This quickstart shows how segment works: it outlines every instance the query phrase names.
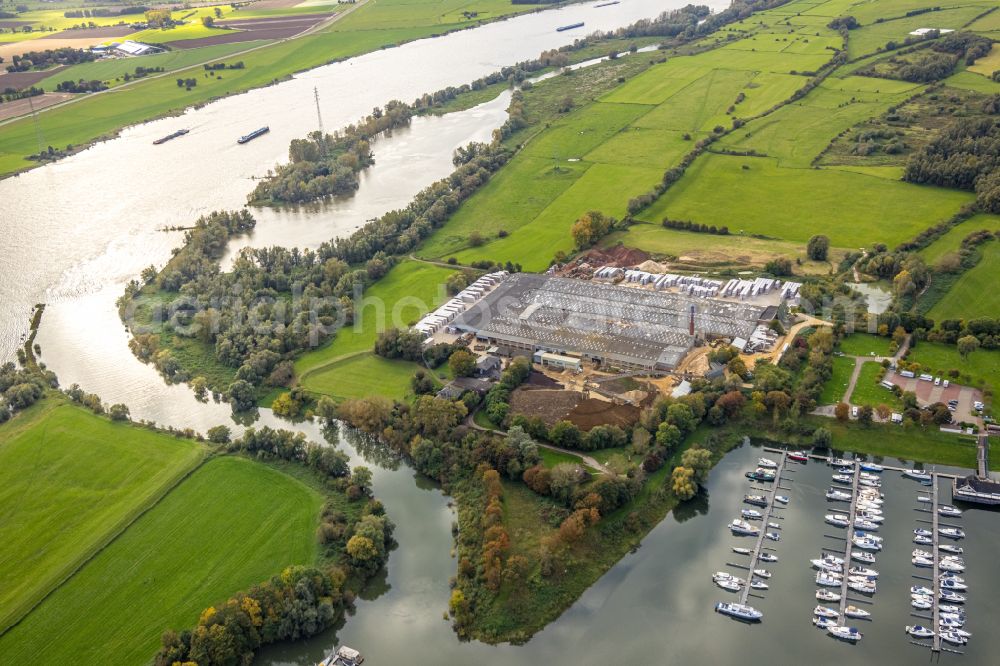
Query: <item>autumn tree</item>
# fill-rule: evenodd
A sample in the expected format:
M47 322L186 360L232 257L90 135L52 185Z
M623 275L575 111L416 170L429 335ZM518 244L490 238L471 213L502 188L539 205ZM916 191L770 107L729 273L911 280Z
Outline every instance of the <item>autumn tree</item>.
M596 242L610 231L611 225L611 220L602 213L597 211L589 211L579 218L574 224L571 229L571 234L577 249L585 249L593 246Z
M694 470L683 466L679 466L674 468L671 479L671 485L673 493L681 500L687 500L692 498L697 492L697 488Z
M700 484L707 482L709 472L712 466L712 458L711 453L708 449L697 447L692 447L683 453L681 459L681 465L693 471L696 482Z
M850 408L848 404L844 402L840 402L835 406L834 413L837 420L841 422L845 422L848 420L850 412Z
M974 335L967 335L957 339L957 348L963 360L967 360L968 356L980 348L980 341Z
M460 377L467 377L475 374L476 368L476 359L474 355L468 351L463 349L459 349L452 353L448 360L449 366L455 376Z

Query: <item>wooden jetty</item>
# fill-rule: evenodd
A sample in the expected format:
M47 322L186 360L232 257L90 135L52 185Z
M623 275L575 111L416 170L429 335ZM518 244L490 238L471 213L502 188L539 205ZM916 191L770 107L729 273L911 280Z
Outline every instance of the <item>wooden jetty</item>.
M829 456L823 456L811 453L807 455L811 459L831 464L833 460L833 458ZM913 469L890 465L881 464L884 470L892 471L905 472L913 471ZM955 479L962 478L961 476L954 474L942 472L938 472L937 475L943 478ZM846 461L848 462L857 463L860 461L855 460Z
M751 585L754 575L754 570L757 566L760 553L765 548L763 544L771 516L775 506L775 497L780 486L781 478L787 459L787 453L783 451L773 451L781 454L775 473L775 479L771 488L766 491L768 499L767 506L763 509L762 525L753 550L750 556L750 562L747 568L748 574L740 593L740 604L746 604L751 590Z
M853 468L852 496L850 504L849 519L844 555L843 575L838 622L843 626L847 625L846 609L848 602L849 581L853 543L855 528L854 523L856 518L860 475L860 468L857 461L854 461Z
M940 652L941 648L940 628L940 561L939 546L940 542L939 527L939 515L938 510L939 502L938 479L937 473L932 473L932 492L931 496L932 504L931 508L932 516L933 561L932 586L933 594L932 607L933 623L932 627L934 632L932 647L933 652Z

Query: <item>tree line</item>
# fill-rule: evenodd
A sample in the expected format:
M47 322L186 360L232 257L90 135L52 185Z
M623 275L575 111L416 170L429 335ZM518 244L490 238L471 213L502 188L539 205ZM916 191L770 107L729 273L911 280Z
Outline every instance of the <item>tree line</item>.
M70 65L93 61L97 57L92 51L67 47L26 52L22 54L15 54L12 58L12 63L6 67L7 72L23 72L35 69L45 69L59 65Z

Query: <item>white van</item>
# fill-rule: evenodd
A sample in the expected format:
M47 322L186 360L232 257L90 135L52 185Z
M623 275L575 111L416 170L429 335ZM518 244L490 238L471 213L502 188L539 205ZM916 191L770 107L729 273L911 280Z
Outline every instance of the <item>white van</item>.
M941 384L941 380L939 377L935 377L934 380L934 384L935 386L939 386Z

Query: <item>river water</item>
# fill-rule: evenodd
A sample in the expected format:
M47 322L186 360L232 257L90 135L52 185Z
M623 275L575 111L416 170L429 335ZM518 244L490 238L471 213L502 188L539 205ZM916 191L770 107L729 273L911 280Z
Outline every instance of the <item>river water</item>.
M585 19L588 29L617 27L684 3L632 0L598 10L582 5L512 19L318 68L279 85L219 101L179 116L124 130L120 138L0 184L0 361L12 357L34 302L49 304L38 337L43 360L66 385L77 382L111 402L126 402L134 417L200 430L231 420L228 405L197 402L185 386L166 386L155 370L138 362L127 350L128 333L118 319L113 302L144 266L165 263L181 235L159 229L186 224L207 211L241 206L257 177L283 158L289 140L314 128L313 86L319 88L327 128L343 126L391 98L410 100L422 93L462 83L576 38L574 32L556 33L554 27ZM841 645L809 627L813 587L807 559L816 555L823 535L821 494L828 472L817 464L799 471L780 554L770 594L757 604L768 616L762 627L744 627L712 613L712 604L725 596L709 582L710 572L724 567L732 540L723 527L736 513L746 485L741 475L759 452L745 446L729 455L713 472L707 492L655 527L638 551L619 562L554 623L521 647L460 643L443 617L456 562L450 557L453 514L443 493L404 465L390 468L375 464L375 490L396 523L399 548L392 555L385 584L362 600L343 628L307 642L270 649L260 662L311 664L338 641L360 648L372 664L502 664L526 662L595 664L698 663L828 663L847 658L898 663L927 659L928 654L908 646L902 633L906 615L913 485L896 479L887 484L890 547L879 561L887 579L876 600L876 616L861 647ZM452 149L471 140L484 140L503 119L507 97L443 118L423 118L375 144L376 166L365 174L357 196L312 209L255 212L260 225L242 244L312 247L336 235L347 234L368 219L407 202L414 192L450 171ZM986 574L1000 537L986 527L993 514L977 511L967 514L969 578L986 586L972 595L969 629L977 633L964 662L990 663L986 632L998 592ZM272 133L241 147L235 137L267 123ZM155 148L150 141L184 126L191 134ZM260 423L291 427L262 409ZM294 425L319 442L322 437L313 424ZM356 463L364 459L349 442L343 442Z

